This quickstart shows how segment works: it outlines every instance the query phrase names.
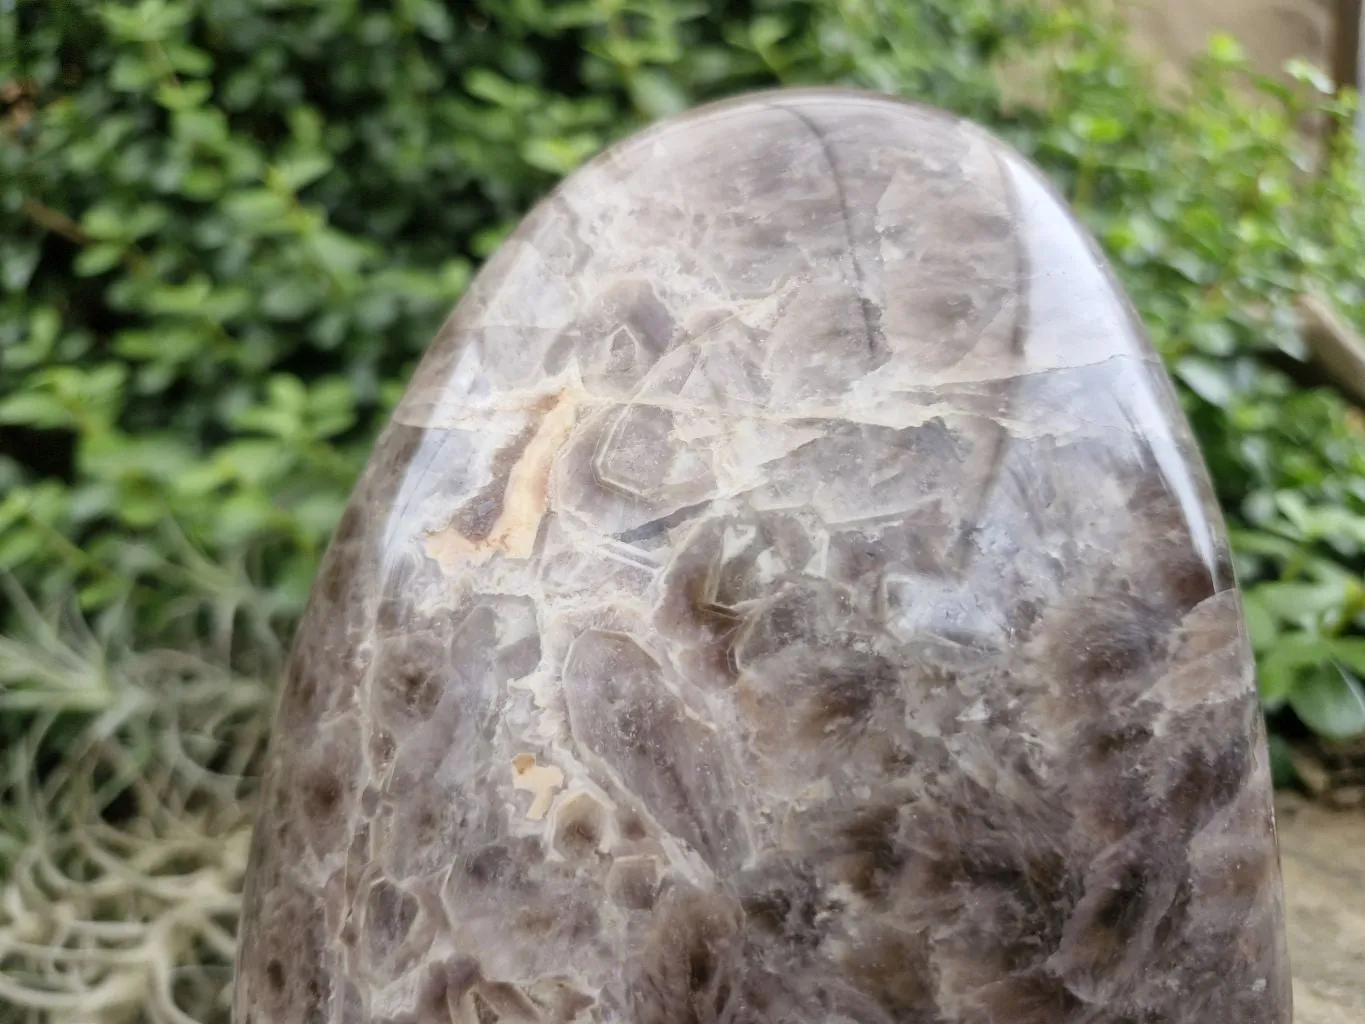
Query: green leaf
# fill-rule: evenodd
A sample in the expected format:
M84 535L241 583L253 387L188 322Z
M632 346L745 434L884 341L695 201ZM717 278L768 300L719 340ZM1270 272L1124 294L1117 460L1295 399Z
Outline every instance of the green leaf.
M1348 739L1365 733L1365 689L1357 678L1338 665L1332 665L1311 674L1295 688L1289 696L1289 704L1301 721L1318 734L1333 739Z
M322 298L320 290L309 281L295 277L282 280L267 289L261 299L260 308L265 315L276 320L290 321L299 319L318 306Z
M1365 674L1365 637L1336 637L1331 640L1328 646L1331 656L1341 663L1353 673Z
M37 266L41 253L41 248L36 241L16 238L14 239L0 239L0 288L12 292L23 291L27 286Z
M526 86L519 85L488 69L474 69L466 75L465 86L470 94L495 105L515 110L531 110L539 104L540 98L536 90Z
M333 167L333 161L328 154L319 152L299 155L281 161L274 165L273 170L285 188L296 191L310 184L325 175Z
M1200 322L1193 325L1188 333L1191 343L1201 352L1209 356L1226 357L1234 353L1239 345L1231 325L1224 321L1214 322Z
M169 434L149 434L133 437L111 433L101 436L91 437L83 447L80 457L92 477L99 479L132 478L171 481L190 469L196 455L182 439Z
M297 377L287 374L278 374L271 377L268 383L268 394L272 404L281 408L300 413L307 407L308 395L306 387Z
M138 92L143 91L159 79L159 72L155 65L140 51L130 50L119 54L114 62L109 81L114 90L129 92Z
M194 276L183 284L174 284L159 281L149 287L144 300L147 309L153 313L190 316L201 310L209 299L212 291L211 282L204 276Z
M87 210L81 220L82 227L89 236L99 241L118 240L126 237L124 224L125 216L123 211L111 203L99 203Z
M289 205L285 198L274 192L263 188L245 190L228 196L223 200L223 207L230 216L251 227L280 227L289 210Z
M1294 80L1310 86L1320 94L1329 95L1335 91L1335 85L1330 75L1316 65L1301 59L1292 59L1286 63L1285 70Z
M290 453L275 440L244 439L231 442L219 450L217 460L224 474L254 485L263 485L287 470L291 462Z
M327 537L339 521L345 509L345 500L338 495L319 495L310 495L292 508L292 514L295 521L306 533L321 538Z
M1264 609L1284 621L1300 621L1314 617L1341 606L1350 592L1349 583L1344 580L1327 580L1319 583L1267 583L1258 587L1255 592L1257 600Z
M1217 63L1225 65L1239 65L1245 62L1246 56L1241 44L1233 37L1224 33L1217 33L1210 37L1207 51L1211 59Z
M177 40L169 42L164 46L163 51L174 69L183 75L200 76L209 74L213 68L213 59L210 54L182 41Z
M771 48L788 36L791 31L791 25L788 20L777 15L769 15L757 16L750 25L749 36L751 44L757 51L762 52Z
M144 529L164 520L169 510L162 493L155 489L139 483L132 483L121 487L119 501L114 510L119 519L127 526L137 529Z
M1125 135L1124 123L1115 116L1098 116L1085 112L1074 114L1070 123L1071 129L1079 138L1092 145L1103 145L1115 142Z
M78 592L79 607L84 611L88 611L106 607L125 598L132 584L132 580L116 576L105 576L83 585Z
M212 85L206 81L191 81L187 82L166 82L160 85L156 92L156 101L168 110L176 112L183 112L202 106L212 94Z
M524 144L521 151L524 159L532 166L556 174L568 174L597 151L599 143L596 137L588 134L578 134L572 136L532 139Z
M68 426L72 421L71 413L57 397L47 392L26 391L0 399L0 422L37 428L56 428Z
M1215 406L1225 406L1230 402L1235 392L1228 371L1225 367L1206 359L1195 357L1187 357L1176 364L1175 371L1177 377L1204 400Z
M424 35L433 40L443 42L451 38L454 30L453 22L444 5L436 0L417 0L412 6L412 17L414 22Z
M627 80L627 88L636 107L649 117L657 119L671 115L685 109L688 99L686 94L678 84L666 75L653 68L643 68L632 73Z
M234 494L220 506L217 518L217 530L227 543L236 546L268 533L280 521L280 514L271 503L265 494L258 491L243 491Z
M344 276L355 274L374 254L370 246L361 241L350 238L338 231L328 228L323 228L310 234L308 244L318 259L330 274Z
M168 2L164 0L141 0L130 7L108 3L99 5L98 14L104 20L112 35L119 39L130 42L157 43L168 38L187 23L192 15L192 9L186 4Z
M1258 663L1258 682L1263 701L1271 708L1278 707L1295 691L1308 673L1321 668L1330 656L1329 648L1320 637L1302 633L1285 634Z
M43 554L46 546L45 537L39 530L11 528L0 532L0 570L12 572L21 568L26 564Z
M1272 647L1279 635L1276 618L1264 604L1255 592L1245 592L1243 596L1243 608L1251 644L1256 651L1263 651Z
M118 243L99 243L83 249L77 257L74 266L76 273L83 277L91 277L103 274L119 264L124 254L124 246Z
M216 197L222 190L226 181L223 176L217 169L206 167L195 167L187 171L180 181L180 190L185 196L195 199L206 200Z
M179 142L206 147L224 146L229 136L227 121L222 112L216 109L191 104L171 105L173 130L174 135Z
M61 315L55 308L45 305L36 305L29 316L27 333L18 344L6 350L0 358L4 366L13 369L25 368L39 365L52 356L61 333L62 326Z

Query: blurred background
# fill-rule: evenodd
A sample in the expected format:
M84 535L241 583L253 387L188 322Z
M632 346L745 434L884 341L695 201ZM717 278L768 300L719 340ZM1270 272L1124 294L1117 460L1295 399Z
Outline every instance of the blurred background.
M323 549L366 454L422 350L479 265L539 195L614 138L703 100L776 84L847 83L931 103L986 124L1041 165L1108 251L1181 391L1231 528L1280 785L1296 792L1281 819L1323 828L1284 832L1291 896L1310 884L1298 857L1356 874L1327 882L1297 926L1325 943L1297 964L1302 1022L1365 1020L1365 997L1331 947L1365 956L1365 917L1332 918L1365 884L1358 850L1365 837L1365 417L1365 182L1355 134L1360 3L1331 0L1151 0L1148 4L1063 0L0 0L0 815L0 1021L222 1021L259 759L273 706L273 682Z

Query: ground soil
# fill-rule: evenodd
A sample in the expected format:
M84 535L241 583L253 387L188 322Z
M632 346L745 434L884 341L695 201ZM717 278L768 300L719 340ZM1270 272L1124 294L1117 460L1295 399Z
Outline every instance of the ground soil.
M1289 938L1294 979L1295 1024L1362 1024L1365 1020L1365 811L1333 811L1290 794L1279 800L1278 818L1281 856L1287 904Z

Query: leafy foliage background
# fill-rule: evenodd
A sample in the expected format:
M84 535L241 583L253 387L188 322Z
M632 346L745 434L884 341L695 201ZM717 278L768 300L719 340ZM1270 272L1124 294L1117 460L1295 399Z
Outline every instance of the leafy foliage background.
M1116 23L1084 3L1046 12L1012 0L393 0L0 0L0 567L10 578L0 649L0 737L12 754L1 812L0 871L12 895L0 920L0 995L42 1020L207 1019L218 1013L240 870L252 758L264 733L275 662L363 457L422 349L479 264L536 198L600 147L651 120L710 98L775 84L844 83L913 97L988 124L1044 167L1107 248L1179 385L1231 524L1267 710L1330 739L1365 733L1365 559L1365 422L1311 364L1298 309L1311 294L1357 324L1365 322L1365 195L1348 131L1325 158L1310 132L1351 113L1315 68L1296 66L1287 82L1250 75L1233 40L1218 39L1188 92L1162 93ZM55 931L51 920L97 921L103 915L145 923L116 941ZM103 888L114 868L136 861L156 884Z

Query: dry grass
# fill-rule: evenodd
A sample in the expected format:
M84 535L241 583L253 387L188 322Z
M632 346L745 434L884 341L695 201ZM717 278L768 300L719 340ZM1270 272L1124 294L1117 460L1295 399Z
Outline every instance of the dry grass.
M271 687L279 644L243 607L212 609L214 641L198 653L122 650L112 638L121 634L116 620L97 632L74 616L42 614L11 593L24 612L22 634L0 638L0 722L10 733L0 779L0 1019L26 1024L186 1024L226 1020L237 920L249 842L254 773L263 751L273 703ZM233 671L234 630L248 621L254 672Z

